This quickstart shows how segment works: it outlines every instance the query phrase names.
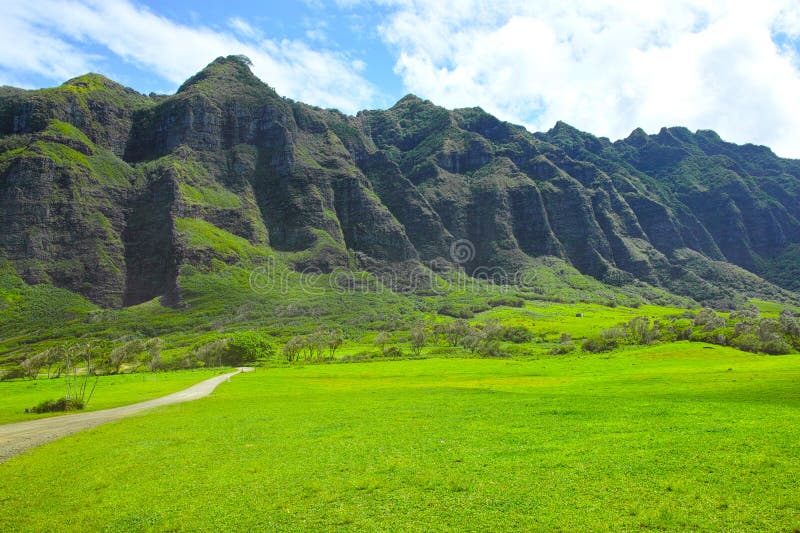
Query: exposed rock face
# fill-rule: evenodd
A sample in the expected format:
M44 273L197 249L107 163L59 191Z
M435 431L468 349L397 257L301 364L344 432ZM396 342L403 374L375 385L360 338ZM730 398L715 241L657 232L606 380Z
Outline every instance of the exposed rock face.
M800 247L800 162L780 159L766 148L728 144L712 132L670 128L650 136L639 130L615 144L560 123L547 133L532 134L475 108L449 111L409 94L389 110L361 112L356 118L286 100L251 74L244 58L218 58L169 97L146 97L93 73L70 81L59 88L34 91L0 88L0 251L29 282L52 282L107 306L132 305L160 296L174 305L180 304L179 272L182 266L255 260L270 249L298 252L297 268L333 268L452 260L449 249L457 239L469 239L476 248L465 267L521 268L539 256L555 256L608 283L642 281L701 299L721 298L732 291L780 292L758 275L789 289L800 289L800 267L795 267Z

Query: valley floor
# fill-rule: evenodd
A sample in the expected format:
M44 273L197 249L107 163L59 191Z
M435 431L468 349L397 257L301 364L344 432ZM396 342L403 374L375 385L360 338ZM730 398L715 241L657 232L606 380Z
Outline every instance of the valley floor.
M782 530L800 529L800 499L795 482L800 474L800 356L758 356L716 346L680 343L600 355L575 355L534 360L434 359L260 369L221 385L212 396L190 403L165 407L56 441L0 464L0 530L282 530L335 529L451 530L622 529Z

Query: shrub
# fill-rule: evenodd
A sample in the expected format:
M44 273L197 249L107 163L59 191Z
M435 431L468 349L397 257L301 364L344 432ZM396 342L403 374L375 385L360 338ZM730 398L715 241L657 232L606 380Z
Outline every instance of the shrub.
M471 331L471 327L467 321L463 319L458 319L445 323L437 324L434 328L434 332L439 336L444 339L449 346L457 346L461 340Z
M445 316L449 316L454 318L463 319L474 318L474 313L470 308L463 306L459 306L451 304L446 304L438 309L438 314Z
M25 410L26 413L34 413L34 414L80 410L84 408L84 404L82 400L74 399L61 398L56 400L46 400L31 408Z
M587 352L595 353L609 351L614 349L620 344L617 338L597 336L585 340L582 346L582 349Z
M470 309L473 313L478 314L489 310L490 308L488 305L484 304L475 304L471 306L470 305Z
M25 372L21 367L17 366L12 367L3 369L0 369L0 381L7 381L15 379L19 379L25 377Z
M380 347L381 353L385 355L387 351L386 346L390 341L390 335L386 332L381 332L376 335L373 341L374 345Z
M602 331L600 335L586 340L583 344L583 350L589 352L603 352L612 350L618 347L627 336L627 330L623 327L616 327Z
M196 358L202 363L202 366L207 367L222 366L222 363L225 350L229 341L228 339L218 339L203 345L198 348L195 353Z
M791 353L792 347L782 339L774 339L776 340L771 340L764 343L761 348L763 352L772 355L783 355Z
M263 359L268 358L274 355L275 350L271 342L261 334L251 331L233 333L229 338L222 355L222 364L229 366L235 366L253 363L259 359Z
M575 347L574 343L570 342L571 343L565 343L559 344L552 348L548 353L551 355L563 355L574 352L576 347Z
M645 345L649 345L656 339L657 331L657 326L651 326L649 318L644 316L637 316L630 321L626 326L626 335L629 341L634 344Z
M751 352L753 353L758 352L761 345L760 341L756 335L752 334L745 334L747 335L742 335L736 338L733 344L735 347L743 351Z
M404 355L403 351L399 347L395 346L392 346L382 352L384 357L399 358L403 357Z
M300 337L293 337L285 344L282 350L283 356L290 362L295 361L298 357L303 348L304 344L304 340Z
M523 343L530 342L533 338L532 332L523 326L511 326L503 328L501 335L501 338L506 341L516 343Z
M131 362L145 350L144 340L133 338L128 337L129 340L123 339L123 344L115 347L107 353L105 363L108 373L118 374L124 364Z
M507 297L497 297L489 300L488 303L491 307L505 306L519 308L524 307L525 303L523 299L515 297L505 296Z
M45 358L44 353L37 354L27 358L20 363L20 366L24 372L25 376L32 380L36 380L41 370L46 364Z
M422 349L427 343L429 336L429 332L424 323L420 322L413 326L410 332L409 341L410 341L412 353L416 356L420 356Z

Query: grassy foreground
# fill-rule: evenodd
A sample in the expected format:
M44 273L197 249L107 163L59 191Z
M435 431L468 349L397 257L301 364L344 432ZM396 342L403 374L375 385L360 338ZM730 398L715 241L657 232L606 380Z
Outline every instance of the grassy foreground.
M100 377L91 400L82 412L104 409L126 405L159 397L181 390L225 371L225 369L200 369L159 373L145 373L113 375ZM41 378L35 381L21 380L0 383L0 424L19 422L63 414L65 413L27 414L23 411L45 400L61 398L65 392L64 378L52 379ZM89 380L90 389L94 380Z
M113 423L47 445L0 465L0 530L284 530L329 529L456 530L617 529L793 530L800 527L800 450L797 439L800 415L800 356L768 357L697 344L680 343L595 356L571 356L530 361L439 359L261 369L221 385L211 397Z

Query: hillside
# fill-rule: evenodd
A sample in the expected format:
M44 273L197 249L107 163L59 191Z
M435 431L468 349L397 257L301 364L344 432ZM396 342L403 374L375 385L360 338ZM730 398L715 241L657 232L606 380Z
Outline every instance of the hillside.
M725 143L714 132L669 128L651 136L638 129L627 138L613 143L560 123L548 132L535 134L499 120L478 108L447 110L409 94L388 110L364 111L354 117L284 99L250 72L245 57L217 58L170 96L143 96L97 74L84 75L53 89L30 91L0 88L0 246L5 294L15 287L44 285L69 290L104 308L128 307L160 297L165 306L187 307L187 274L216 271L231 265L259 266L275 256L290 270L331 272L341 269L391 272L396 283L407 288L419 271L441 274L458 269L503 283L519 281L519 272L533 272L524 282L532 287L554 272L575 277L574 269L608 287L635 288L644 297L665 292L718 306L744 296L796 303L800 281L800 162L778 158L766 147Z

